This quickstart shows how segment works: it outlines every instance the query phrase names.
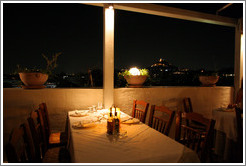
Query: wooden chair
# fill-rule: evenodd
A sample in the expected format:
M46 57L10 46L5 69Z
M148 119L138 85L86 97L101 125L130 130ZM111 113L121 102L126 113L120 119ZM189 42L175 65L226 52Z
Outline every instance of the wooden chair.
M21 125L21 126L12 130L9 141L6 147L6 152L7 158L9 163L18 163L22 162L24 163L32 161L31 153L30 142L28 142L28 138L26 136L24 125Z
M48 146L48 143L46 137L46 131L43 124L44 123L42 117L41 110L39 109L35 111L30 112L32 113L31 114L30 118L28 118L28 123L29 123L32 134L36 154L39 154L39 158L45 163L59 163L61 162L66 163L70 162L70 155L66 148L64 147L52 147Z
M41 160L48 149L48 143L46 137L46 132L44 127L44 123L41 112L38 108L38 110L32 111L30 114L30 118L28 118L29 125L32 132L32 134L34 141L36 147L38 143L39 148L36 150L40 150Z
M133 103L132 117L139 119L142 123L145 123L146 116L148 109L149 105L150 104L144 101L136 100L134 100ZM140 108L141 107L143 108Z
M152 105L151 107L149 121L149 126L166 135L170 134L169 133L170 128L175 114L175 111L172 111L168 109L168 108L164 106L160 106ZM158 112L166 115L166 118L165 118L162 116L155 115L155 113L159 113Z
M237 130L237 141L236 146L237 144L237 150L238 154L236 155L237 157L237 161L239 162L243 162L243 120L241 116L243 112L243 110L238 107L235 107L236 118Z
M9 142L7 145L6 149L7 159L8 157L8 162L12 163L13 162L17 163L20 162L24 162L22 163L29 162L40 162L37 157L34 146L31 131L29 125L27 121L24 122L26 123L21 124L19 128L15 128L12 132Z
M193 112L193 110L191 100L189 97L185 97L183 100L184 112L189 113L189 112Z
M183 100L184 112L188 113L192 113L193 111L192 103L190 98L189 97L185 97ZM202 124L198 122L194 121L186 120L187 125L193 127L193 128L204 129L205 131L205 126Z
M211 151L212 147L213 132L215 123L215 121L211 119L207 119L202 116L201 114L195 113L181 113L180 110L177 114L176 121L176 127L175 140L194 150L198 155L202 163L203 162L207 162L207 160L210 156ZM205 130L194 128L191 127L186 124L182 124L182 119L190 120L193 121L198 122L204 125L205 126ZM181 135L182 132L182 137Z
M60 132L52 133L51 130L49 116L47 107L46 103L42 103L40 104L39 105L39 109L41 110L42 118L43 116L43 121L46 133L46 137L48 144L48 146L63 146L67 144L67 138L68 140L67 133L65 132Z

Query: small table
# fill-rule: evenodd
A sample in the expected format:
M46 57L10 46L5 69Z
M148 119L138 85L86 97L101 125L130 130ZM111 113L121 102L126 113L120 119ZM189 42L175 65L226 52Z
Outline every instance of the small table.
M212 118L216 121L214 129L215 129L215 141L214 139L215 154L219 156L220 158L226 162L233 162L235 159L237 152L236 148L237 136L237 129L236 116L235 109L219 108L212 111Z
M69 147L72 162L77 163L169 163L186 162L191 163L200 161L196 153L190 149L170 138L157 131L142 123L129 125L130 124L121 124L121 130L127 133L125 137L115 137L106 133L107 129L106 124L107 126L106 119L102 120L102 115L99 114L105 114L105 110L100 110L94 113L90 113L88 116L82 117L75 117L69 116L74 113L74 111L68 112L69 132L69 140L70 138L68 149ZM77 122L90 119L89 118L101 119L95 127L82 129L76 129L71 125ZM130 117L130 116L121 112L121 118ZM88 111L86 110L81 110L81 112Z

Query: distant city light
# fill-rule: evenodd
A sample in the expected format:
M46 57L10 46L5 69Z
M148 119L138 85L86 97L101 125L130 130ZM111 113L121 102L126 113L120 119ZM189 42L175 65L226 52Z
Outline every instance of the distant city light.
M235 74L223 74L222 76L228 77L235 76Z
M140 73L139 68L138 70L135 66L134 68L132 68L128 71L132 74L130 75L140 75Z
M184 74L184 72L176 71L178 72L173 72L173 74Z

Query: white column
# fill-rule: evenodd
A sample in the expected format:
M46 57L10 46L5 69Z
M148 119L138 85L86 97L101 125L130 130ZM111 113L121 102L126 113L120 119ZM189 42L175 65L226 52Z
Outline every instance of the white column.
M114 103L114 9L110 8L107 7L109 6L104 6L104 22L103 41L103 89L104 87L103 96L103 100L104 106L106 109L113 105Z
M243 50L244 46L241 44L245 43L241 41L243 41L243 36L241 32L242 32L242 23L243 22L239 21L237 26L235 28L235 54L234 71L234 75L235 73L234 80L234 101L236 96L236 95L238 91L241 86L241 81L243 78Z

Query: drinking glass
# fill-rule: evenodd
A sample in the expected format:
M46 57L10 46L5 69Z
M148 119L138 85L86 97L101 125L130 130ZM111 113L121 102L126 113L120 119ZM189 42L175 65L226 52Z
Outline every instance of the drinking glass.
M102 103L103 102L98 102L98 107L96 107L100 110L103 108Z
M96 112L97 111L96 106L97 105L92 105L92 111Z
M92 112L93 111L93 107L87 107L89 108L89 112Z

